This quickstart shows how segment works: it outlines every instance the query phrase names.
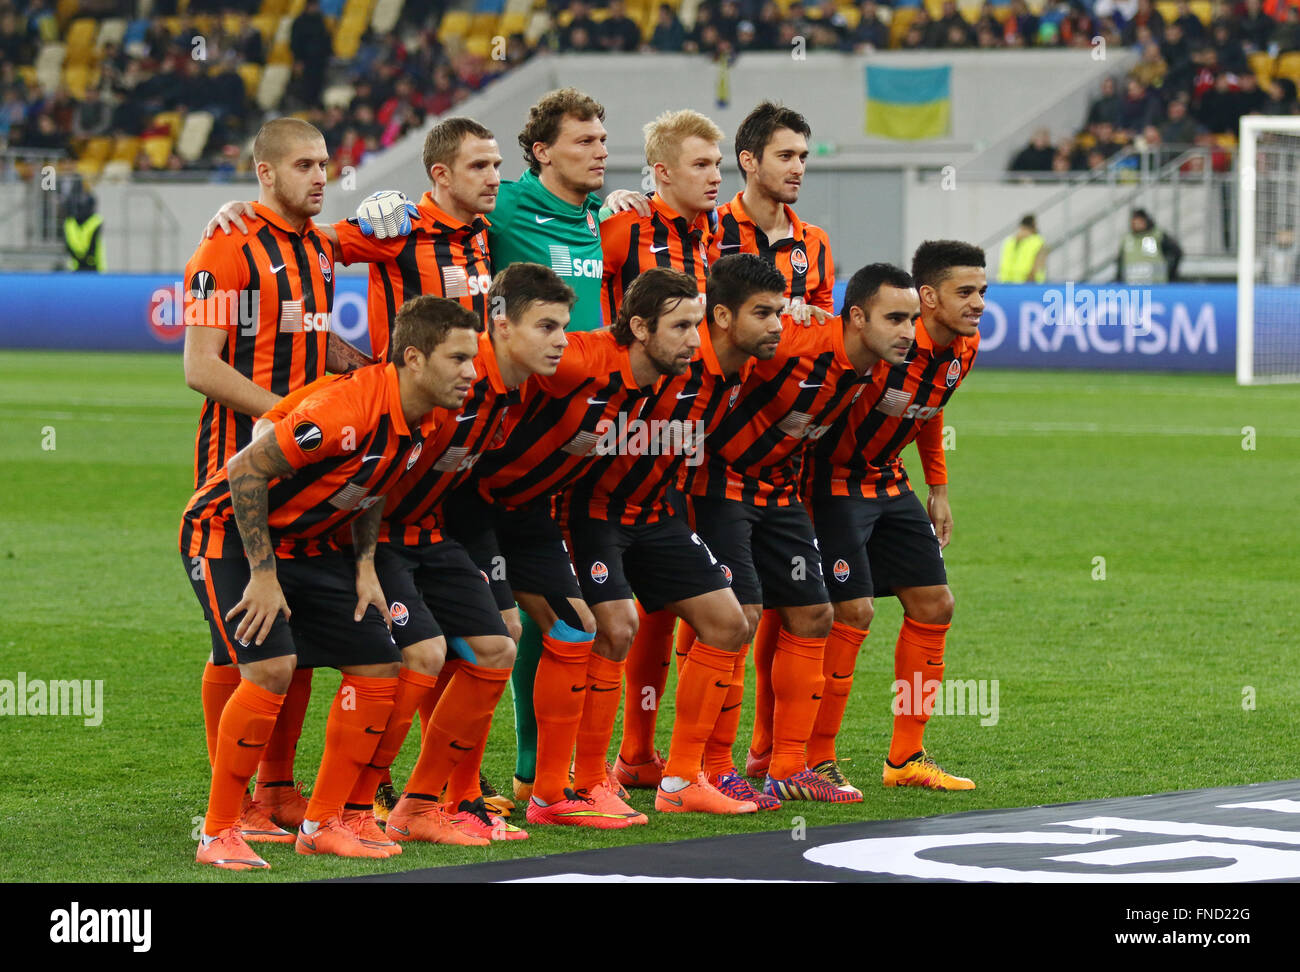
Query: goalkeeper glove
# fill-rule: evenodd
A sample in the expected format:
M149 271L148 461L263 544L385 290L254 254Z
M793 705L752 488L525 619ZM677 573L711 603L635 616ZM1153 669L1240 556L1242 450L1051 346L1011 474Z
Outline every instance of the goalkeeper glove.
M418 209L403 193L389 190L377 192L365 198L358 207L356 214L357 223L363 235L381 240L401 236L407 236L411 231L411 220L419 215Z

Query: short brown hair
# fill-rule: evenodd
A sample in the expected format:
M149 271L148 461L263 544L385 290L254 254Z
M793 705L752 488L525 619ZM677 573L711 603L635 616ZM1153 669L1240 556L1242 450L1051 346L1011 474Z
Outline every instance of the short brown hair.
M575 88L569 87L550 92L530 108L528 119L518 138L525 160L534 174L540 173L542 167L533 154L533 145L538 142L550 146L558 139L564 118L570 116L580 121L587 121L594 117L603 122L605 117L605 108L589 96Z
M304 140L324 139L323 134L313 125L303 120L292 117L280 117L267 122L260 127L253 144L253 158L255 164L263 162L273 164L282 160L294 142Z
M711 142L721 142L724 136L722 131L713 121L691 108L663 113L643 127L646 160L651 166L661 162L668 164L677 162L682 142L689 137L696 136Z
M576 300L575 292L550 268L534 263L521 262L512 264L497 273L492 282L488 297L489 311L488 331L492 332L497 309L501 308L506 318L513 322L518 321L526 310L535 302L548 303L560 303L571 309Z
M404 365L404 354L407 347L412 347L429 356L447 337L453 328L463 328L477 332L481 323L479 316L454 300L428 295L422 295L407 300L395 314L388 358L400 368Z
M626 346L632 344L635 338L631 328L631 318L640 317L648 322L648 330L652 333L657 330L659 318L678 304L681 299L698 300L699 292L695 279L679 271L664 267L654 267L640 274L626 290L615 321L610 329L618 344Z
M494 134L483 125L468 117L456 116L445 120L431 128L426 137L423 148L422 159L426 175L428 175L435 164L452 166L465 138L472 137L487 139L495 139Z
M771 101L763 101L752 110L742 122L736 134L735 147L738 166L744 174L740 159L741 152L749 151L756 161L761 161L764 149L778 130L787 128L807 138L811 138L811 129L805 118L797 111Z

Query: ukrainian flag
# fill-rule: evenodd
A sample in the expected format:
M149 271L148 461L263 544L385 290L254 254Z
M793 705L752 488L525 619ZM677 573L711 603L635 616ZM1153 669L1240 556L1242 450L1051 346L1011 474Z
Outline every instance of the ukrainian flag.
M950 135L950 70L949 66L926 68L900 68L867 66L866 71L867 105L865 130L867 134L888 138L913 140L941 137Z

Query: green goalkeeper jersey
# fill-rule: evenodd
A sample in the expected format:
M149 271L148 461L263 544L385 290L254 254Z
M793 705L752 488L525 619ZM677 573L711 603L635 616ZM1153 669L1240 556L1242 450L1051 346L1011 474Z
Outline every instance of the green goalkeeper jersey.
M557 197L542 185L537 175L528 170L518 181L502 181L495 209L490 213L489 246L494 273L515 262L534 262L549 267L575 291L577 299L571 313L570 330L591 332L604 326L601 297L603 262L597 214L602 203L596 195L590 193L582 204L576 206Z

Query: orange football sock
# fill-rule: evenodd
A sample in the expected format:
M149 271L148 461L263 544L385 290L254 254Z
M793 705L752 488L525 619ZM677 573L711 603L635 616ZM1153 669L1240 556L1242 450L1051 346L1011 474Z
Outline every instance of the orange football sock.
M774 699L772 687L772 666L781 629L779 612L770 609L763 612L756 634L754 645L755 679L755 712L750 751L757 755L770 752L772 748L772 736Z
M212 837L238 822L243 798L282 705L285 696L270 692L243 678L238 684L223 708L218 728L204 832Z
M348 799L348 807L360 809L372 807L377 788L403 746L418 708L433 691L438 682L438 677L416 672L402 666L399 671L393 709L384 733L380 738L370 761L362 769Z
M456 811L461 802L473 802L482 796L482 790L479 782L482 762L490 732L491 720L488 720L477 746L460 761L450 774L446 789L445 802L452 812Z
M419 799L438 800L454 768L469 754L475 751L490 725L492 715L510 677L510 669L489 668L462 660L433 714L429 727L422 740L420 755L406 786L405 795Z
M774 695L772 755L769 774L773 779L785 778L803 771L807 764L807 743L815 721L824 683L823 662L825 638L797 638L782 627L779 635L772 667L771 681Z
M209 660L205 666L202 678L201 697L205 728L206 740L210 766L215 763L219 734L219 726L223 710L227 702L240 684L241 676L237 665L216 666Z
M619 709L625 662L611 660L592 652L588 658L586 698L577 734L574 773L574 789L590 791L606 780L606 762L614 725Z
M558 632L560 623L543 637L543 652L537 667L534 683L534 704L538 726L536 772L533 793L539 801L548 804L564 798L564 790L568 785L570 764L587 694L587 667L592 645L592 636L565 626L566 632ZM586 640L577 640L579 635L585 635Z
M727 692L713 729L705 745L703 761L703 767L710 780L734 769L734 745L737 735L744 693L745 661L750 648L746 643L733 657L733 668L730 687Z
M807 761L810 766L815 766L824 761L836 759L835 739L840 729L849 698L859 650L869 632L836 621L827 639L823 664L825 682L822 699L808 744Z
M460 656L448 655L437 677L438 682L433 691L429 693L422 699L419 709L421 721L421 729L420 736L422 740L429 727L432 714L455 673L458 669L461 662Z
M719 649L696 640L679 670L675 696L675 715L670 749L664 772L664 776L676 776L692 784L702 769L704 748L713 730L729 691L737 653Z
M278 782L291 784L294 780L294 760L310 698L313 672L312 668L297 668L294 673L278 718L257 771L257 783L259 787Z
M896 697L893 731L888 760L897 767L923 749L923 734L932 706L924 706L922 701L935 695L944 675L944 643L949 624L936 625L917 622L905 614L896 646L895 663L895 684L904 683L908 690L900 697L910 703L899 707Z
M658 709L666 687L672 654L674 615L665 610L647 613L637 601L639 625L625 665L627 688L624 704L623 730L618 752L625 763L636 764L648 762L653 758Z
M340 813L363 767L371 762L380 739L385 734L398 688L398 678L365 677L345 673L330 709L326 727L324 752L311 797L304 815L305 820L320 822Z

